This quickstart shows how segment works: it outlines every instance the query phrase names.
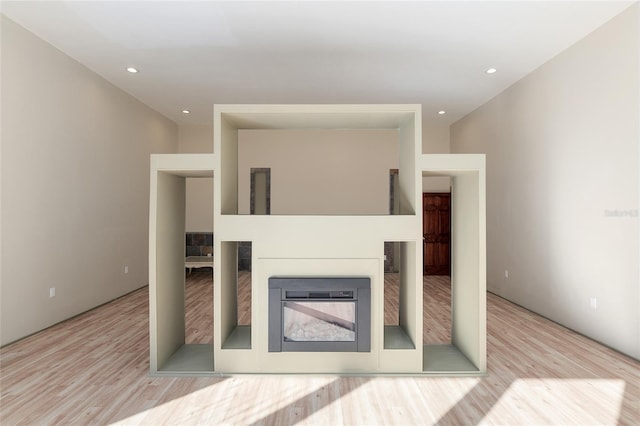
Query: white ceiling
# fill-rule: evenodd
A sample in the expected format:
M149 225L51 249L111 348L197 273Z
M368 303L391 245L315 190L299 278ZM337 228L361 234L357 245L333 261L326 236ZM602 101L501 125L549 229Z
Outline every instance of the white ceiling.
M451 123L473 110L619 13L633 2L627 1L495 1L355 2L299 1L279 2L103 1L1 1L2 13L148 105L180 124L211 124L213 103L421 103L425 120ZM139 68L139 74L126 73L128 65ZM498 73L487 75L485 69L497 67ZM438 116L438 110L447 110L447 115ZM190 115L181 114L182 109L192 110Z

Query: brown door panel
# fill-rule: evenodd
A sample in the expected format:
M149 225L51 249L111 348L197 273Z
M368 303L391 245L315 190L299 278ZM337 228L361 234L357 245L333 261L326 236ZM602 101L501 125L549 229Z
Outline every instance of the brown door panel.
M423 249L424 275L450 275L450 218L451 202L449 193L423 193Z

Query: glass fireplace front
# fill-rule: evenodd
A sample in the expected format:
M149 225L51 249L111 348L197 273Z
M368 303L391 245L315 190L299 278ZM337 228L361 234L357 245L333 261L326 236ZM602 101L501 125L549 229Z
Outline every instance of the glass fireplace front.
M319 277L307 278L271 277L269 281L269 352L294 351L370 351L370 278L350 278Z
M356 341L355 330L355 302L290 302L283 303L283 335L284 341Z

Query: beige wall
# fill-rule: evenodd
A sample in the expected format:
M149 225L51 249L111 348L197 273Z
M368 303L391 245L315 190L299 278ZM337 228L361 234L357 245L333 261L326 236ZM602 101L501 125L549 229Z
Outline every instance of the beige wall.
M445 123L437 118L433 120L422 120L422 154L446 154L450 153L450 125ZM450 192L450 177L422 177L422 192Z
M186 214L185 219L187 232L213 232L213 178L188 178L186 182ZM212 126L193 125L182 125L179 129L179 153L213 153L213 130Z
M636 5L600 28L452 126L451 143L453 153L475 152L487 154L487 219L488 289L504 297L632 356L640 358L640 307L638 199L639 191L639 74L638 9ZM591 298L597 298L596 309L591 308Z
M149 154L156 152L177 152L177 125L115 87L83 66L3 16L1 21L2 49L1 80L2 196L1 345L13 341L148 284ZM56 287L56 298L49 298L49 287ZM128 265L128 274L124 274L124 265Z
M178 132L179 136L179 153L213 153L213 129L212 125L181 125Z
M212 232L213 223L213 198L213 184L212 179L204 178L189 178L187 184L186 231ZM179 153L213 153L213 126L193 125L181 125L179 129ZM423 153L449 153L449 125L436 120L430 121L423 121L423 138L422 149ZM423 192L450 192L450 182L448 177L423 177ZM247 214L249 210L248 192L249 179L248 175L240 178L244 185L246 194L241 195L240 202L243 214ZM292 158L288 148L281 148L285 151L279 151L280 147L271 144L269 155L279 159ZM259 158L264 158L265 150L261 150L257 153L250 154L246 149L241 155L244 156L248 155ZM385 151L375 153L370 151L367 156L376 155L389 156ZM389 158L381 157L381 161L388 162ZM381 210L380 203L375 209ZM392 155L397 157L397 152ZM397 168L397 158L395 162Z
M239 214L248 214L250 209L250 168L271 168L271 214L389 214L389 170L398 167L398 133L394 130L240 130L238 138L238 156Z

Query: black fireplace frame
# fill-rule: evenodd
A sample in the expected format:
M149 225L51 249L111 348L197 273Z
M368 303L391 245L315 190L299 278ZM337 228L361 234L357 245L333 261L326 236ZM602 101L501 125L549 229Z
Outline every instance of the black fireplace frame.
M268 348L269 352L370 352L371 340L371 291L370 278L366 277L279 277L269 277ZM355 330L355 341L286 341L283 337L283 312L286 302L355 302L356 315Z

